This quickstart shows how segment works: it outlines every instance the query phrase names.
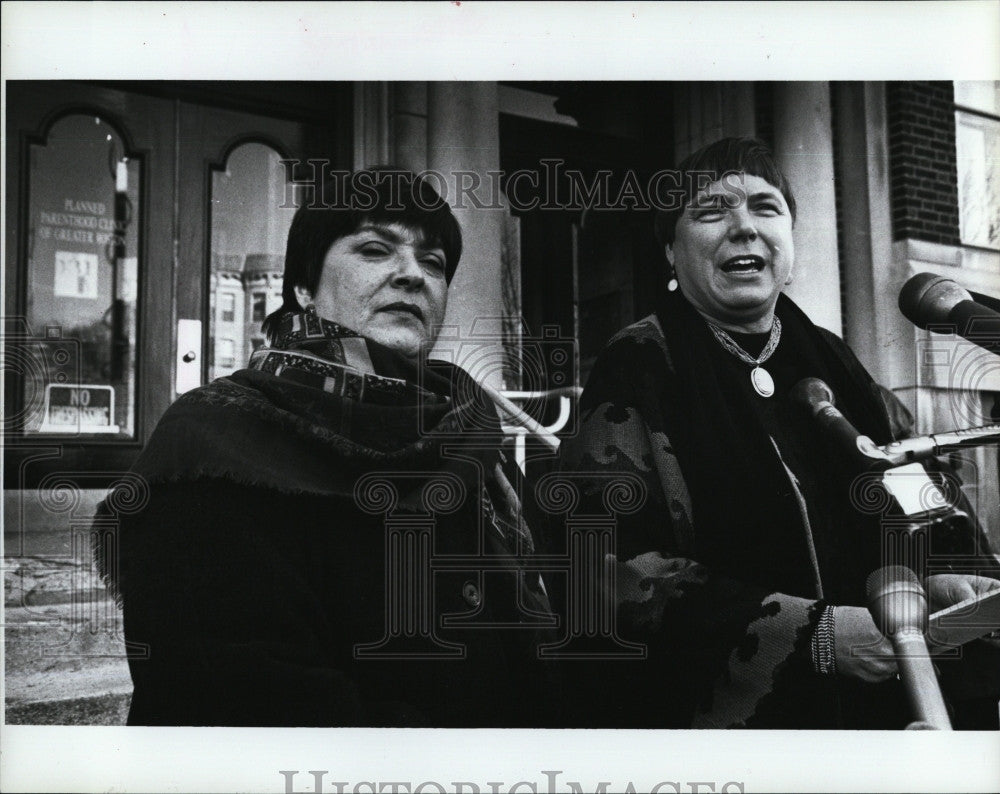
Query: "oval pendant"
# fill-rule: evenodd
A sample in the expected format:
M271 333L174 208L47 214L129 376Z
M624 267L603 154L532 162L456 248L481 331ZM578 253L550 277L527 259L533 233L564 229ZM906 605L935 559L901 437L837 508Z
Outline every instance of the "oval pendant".
M775 385L772 377L766 370L757 365L751 372L751 382L754 389L759 396L766 398L771 397L775 391Z

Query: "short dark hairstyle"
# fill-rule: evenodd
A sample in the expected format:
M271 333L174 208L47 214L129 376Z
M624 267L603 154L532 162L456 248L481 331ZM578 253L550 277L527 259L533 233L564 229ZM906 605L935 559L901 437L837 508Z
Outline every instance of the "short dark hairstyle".
M367 223L400 224L420 231L426 243L440 247L445 255L445 278L450 283L461 257L462 247L461 229L449 206L427 179L412 172L388 166L381 166L353 172L338 172L324 184L318 194L305 197L290 226L286 248L281 307L264 320L262 330L269 340L282 316L301 310L295 295L295 287L304 287L314 293L318 286L327 252L335 241L351 234Z
M706 174L711 177L710 181L716 181L728 173L743 173L760 177L779 189L787 203L794 223L796 212L796 203L788 180L777 164L769 147L759 139L729 137L718 140L701 148L685 157L677 167L684 190L684 200L679 207L658 211L655 221L655 234L661 245L673 245L677 222L684 210L696 196L699 187L704 188L704 181L699 182L695 175Z

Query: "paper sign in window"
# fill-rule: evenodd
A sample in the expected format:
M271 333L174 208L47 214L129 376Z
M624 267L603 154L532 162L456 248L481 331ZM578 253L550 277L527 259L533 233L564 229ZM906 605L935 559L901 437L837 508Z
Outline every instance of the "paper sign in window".
M44 433L73 434L78 433L117 433L121 430L114 422L115 403L114 390L111 386L96 384L63 385L49 384L46 387L44 420L38 431Z
M69 297L89 299L96 299L98 295L98 258L96 254L76 252L55 251L55 260L54 295L58 297Z

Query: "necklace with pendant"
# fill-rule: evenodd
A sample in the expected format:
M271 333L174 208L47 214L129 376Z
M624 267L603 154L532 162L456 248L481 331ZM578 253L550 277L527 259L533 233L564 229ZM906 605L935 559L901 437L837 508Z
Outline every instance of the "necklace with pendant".
M751 356L733 340L731 336L723 329L711 323L707 323L710 329L723 348L743 361L753 367L750 374L751 385L756 393L762 397L769 398L775 393L775 386L773 378L767 370L761 365L770 358L779 344L781 336L781 322L775 315L767 343L759 356L755 358Z

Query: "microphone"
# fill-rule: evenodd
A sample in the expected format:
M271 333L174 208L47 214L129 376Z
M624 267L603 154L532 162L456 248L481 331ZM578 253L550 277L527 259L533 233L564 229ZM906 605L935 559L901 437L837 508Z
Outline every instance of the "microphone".
M900 291L898 305L904 316L920 328L941 333L954 333L988 351L1000 355L1000 313L994 308L996 301L985 296L975 296L953 280L930 273L920 273L910 278Z
M924 636L928 613L925 591L913 571L903 566L886 566L875 571L867 578L866 591L869 610L876 625L892 644L902 680L917 722L907 727L951 730L951 724L930 657Z
M801 380L791 389L790 396L792 401L806 409L820 425L822 431L835 445L846 453L854 464L863 472L875 468L884 468L890 461L889 457L867 436L860 433L835 406L835 398L829 386L819 378L809 377Z

